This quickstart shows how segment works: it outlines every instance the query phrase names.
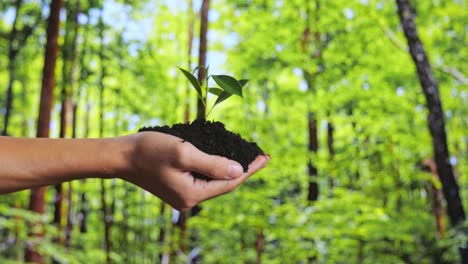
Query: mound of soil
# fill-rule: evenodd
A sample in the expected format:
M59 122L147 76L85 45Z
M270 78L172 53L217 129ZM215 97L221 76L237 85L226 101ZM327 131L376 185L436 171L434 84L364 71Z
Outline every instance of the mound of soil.
M202 151L209 154L222 156L238 162L242 165L245 173L248 169L248 165L259 155L263 155L264 153L255 142L248 142L242 138L239 134L226 130L225 126L223 123L215 121L214 122L201 119L197 119L191 123L185 124L175 124L171 127L167 126L143 127L137 132L152 131L166 133L180 138L189 142ZM208 180L211 179L194 171L193 176L202 179Z

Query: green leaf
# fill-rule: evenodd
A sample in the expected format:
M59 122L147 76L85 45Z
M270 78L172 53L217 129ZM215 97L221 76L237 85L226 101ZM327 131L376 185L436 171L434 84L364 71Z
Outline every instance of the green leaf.
M219 88L213 87L215 88L209 88L208 91L209 92L218 96L220 96L222 94L223 90Z
M230 76L226 75L212 75L213 78L216 83L226 92L231 94L235 94L243 98L242 93L242 88L240 83L234 78Z
M231 96L232 96L232 94L225 91L223 91L218 97L214 105L216 105L222 102L227 99Z
M201 97L203 97L201 86L196 77L189 72L179 67L179 68L185 76L190 82L200 96Z
M240 79L242 80L238 80L238 81L242 88L247 84L249 80L247 79Z

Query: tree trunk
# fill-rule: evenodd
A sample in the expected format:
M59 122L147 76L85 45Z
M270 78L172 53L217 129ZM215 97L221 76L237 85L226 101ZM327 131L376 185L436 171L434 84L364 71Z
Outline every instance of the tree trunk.
M320 39L319 26L318 28L319 19L320 1L315 0L315 9L314 24L316 25L315 32L311 32L311 13L309 3L306 3L306 27L302 36L302 49L304 53L310 57L310 59L317 59L318 68L320 69L313 73L312 73L307 69L303 69L303 73L307 86L307 90L314 95L316 93L315 80L317 76L321 73L322 57L322 44ZM318 151L318 135L316 113L309 110L308 115L308 130L309 142L308 149L312 156L316 155ZM309 178L307 199L311 202L317 200L319 195L319 188L317 180L318 171L316 166L310 157L307 165ZM317 48L314 50L309 50L309 41L313 41L315 45L312 45ZM314 37L311 40L310 36Z
M85 191L80 193L80 207L78 215L78 224L81 235L87 232L88 206L87 196ZM83 41L81 53L79 59L79 65L84 65L86 56L86 48L88 45L88 32L90 31L89 8L86 14L88 20L84 26L82 39ZM83 125L83 137L86 138L89 136L89 126L91 106L89 103L89 90L87 90L85 96L85 107ZM77 83L79 84L78 98L81 96L83 87L82 84L85 80L88 74L83 71L85 70L81 70ZM86 180L82 179L84 180L80 180L81 189L84 190L84 186L86 185ZM74 118L77 119L77 116Z
M60 245L63 244L62 234L61 233L63 219L62 221L63 203L62 204L63 197L63 188L62 184L55 185L55 189L54 208L54 213L53 224L56 226L57 230L57 237L55 238L55 242ZM53 261L53 263L58 263L55 261Z
M208 16L209 10L210 0L203 0L202 3L200 15L200 34L199 57L199 65L200 67L198 71L198 79L202 86L205 81L207 72L206 71L207 42L208 22ZM205 118L206 112L206 107L203 102L201 98L197 97L197 118ZM202 96L206 98L206 93Z
M192 64L192 59L191 61L192 55L193 46L194 30L194 19L193 0L189 0L188 2L189 6L189 16L188 33L188 37L187 64L187 68L191 70ZM186 88L185 102L184 123L188 123L190 119L190 90L191 92L190 83Z
M4 124L2 132L2 135L8 135L7 131L8 127L10 114L11 112L13 97L13 84L16 78L16 61L17 55L19 51L19 45L17 44L15 45L17 38L18 31L17 28L19 13L22 5L23 0L17 0L15 3L15 16L10 34L9 33L8 56L8 61L9 79L7 87L6 105L5 108L6 110L4 118Z
M429 112L428 117L428 125L432 138L432 142L437 172L442 184L442 189L446 202L448 215L452 225L455 226L462 223L465 219L465 212L460 197L459 187L455 178L453 170L450 161L450 157L448 149L445 127L444 114L438 89L438 85L422 43L418 35L414 18L414 14L408 0L396 0L398 8L398 13L408 44L410 53L417 70L419 81L426 99L426 104ZM460 249L461 257L463 263L468 263L468 246Z
M87 224L89 208L87 196L85 191L82 191L80 195L80 208L78 221L79 229L81 234L87 233L88 227L87 229ZM89 92L87 92L86 95L85 100L86 106L86 110L84 114L84 132L83 137L86 138L89 136L89 122L90 118L89 117L91 108L88 102L89 100ZM83 187L80 188L84 190L86 185L86 180L80 180L80 183Z
M80 202L81 206L79 214L79 219L78 223L80 232L82 234L87 233L87 229L88 209L88 203L87 198L85 192L82 192L80 196ZM80 184L84 186L87 183L84 181L83 180Z
M101 186L100 184L101 192L101 210L103 218L104 228L104 244L106 255L106 262L107 264L111 263L110 254L111 249L110 232L110 228L111 220L109 216L109 211L106 200L107 190L104 180L100 180Z
M329 157L330 160L334 158L335 153L334 148L334 127L333 123L329 120L327 122L327 145L328 149Z
M82 191L80 195L80 204L79 219L78 223L80 232L82 234L87 233L88 227L87 229L87 224L89 208L87 196L85 191ZM91 107L89 103L89 93L87 90L85 100L86 106L86 110L84 114L84 132L83 137L86 138L89 136L89 129L90 113ZM80 180L80 184L82 185L81 189L84 190L86 185L86 180Z
M21 131L20 135L23 137L27 137L29 136L29 132L28 121L29 116L26 109L22 109L22 114ZM26 79L24 75L20 77L21 88L22 86L21 97L22 105L26 105L27 99L28 90L27 87L28 87Z
M446 230L445 229L445 223L443 215L443 205L442 201L443 197L441 190L437 188L433 183L430 183L429 189L428 191L430 195L431 205L436 225L436 237L440 239L445 237ZM427 159L423 161L423 165L427 170L427 171L431 173L434 181L440 181L437 171L436 165L433 159Z
M361 239L358 239L358 250L357 259L356 263L364 263L365 257L364 249L365 245L365 240Z
M334 143L334 131L335 129L333 124L329 117L327 121L327 145L329 157L329 159L328 159L331 164L332 167L335 154ZM329 173L328 184L329 192L329 197L332 197L333 193L334 185L334 176L336 175L330 174Z
M248 247L245 236L245 231L241 228L239 228L238 231L239 231L240 241L240 263L245 264L247 263L246 258L246 253L248 249Z
M67 209L67 220L65 230L65 239L64 244L66 249L70 251L71 243L71 236L73 225L72 212L71 207L72 209L72 195L73 193L72 182L68 182L67 202L68 206ZM76 138L76 122L77 104L73 104L72 109L72 138Z
M309 183L308 190L308 201L316 201L318 198L319 192L317 180L317 169L313 163L311 159L309 159L308 164ZM318 151L318 144L317 125L317 121L315 117L314 113L310 112L308 115L308 120L309 140L309 144L308 149L312 154L316 155Z
M167 236L166 229L166 219L165 217L167 204L163 201L161 201L159 214L161 219L161 226L159 230L158 241L158 246L160 250L159 259L161 264L162 263L167 262L169 258L170 253L165 250L166 236Z
M37 132L37 137L49 137L49 128L53 98L53 92L55 84L55 69L58 50L58 39L60 20L60 11L62 4L62 0L52 0L50 8L50 16L48 21L47 34L47 40L45 50L45 56L43 72L42 85L40 103ZM29 209L40 214L43 214L45 210L45 203L44 199L45 187L40 187L31 189ZM32 248L28 247L25 254L25 260L28 262L42 263L43 260L40 254ZM36 236L42 236L44 232L40 231L32 235Z
M356 156L360 153L359 146L359 140L357 136L359 133L357 126L356 120L354 114L354 107L355 103L353 99L348 106L347 113L348 116L351 121L351 123L352 131L354 136L352 139L351 144L353 147L352 151L353 151ZM348 179L349 177L349 182L347 183L347 187L351 189L355 189L358 187L357 184L360 178L360 173L359 168L353 169L355 168L350 168L349 170ZM385 196L384 199L385 199L389 198Z
M71 125L72 133L71 137L76 139L77 117L77 103L73 102L73 96L75 92L75 88L77 83L78 67L77 63L78 61L78 39L79 23L78 19L81 8L81 4L80 0L75 0L75 4L73 7L70 0L68 10L70 10L66 17L71 18L70 29L67 29L67 32L71 31L70 50L71 54L69 58L70 63L68 80L70 81L70 87L67 96L67 100L70 104L71 110ZM67 200L67 223L65 229L65 241L64 243L67 250L70 250L71 244L71 237L73 225L72 212L71 207L72 209L73 185L70 181L68 185Z
M99 59L101 66L101 71L99 79L99 136L101 139L104 135L104 89L105 91L104 79L106 75L105 59L104 54L104 27L103 14L105 8L101 7L98 25L99 31L100 44L99 55ZM111 263L110 255L112 246L111 245L111 239L110 237L112 221L112 216L110 213L110 209L107 202L107 188L105 180L101 178L100 182L101 194L101 210L103 219L104 227L104 244L106 255L106 262L107 264Z
M23 25L23 27L20 31L18 28L19 17L20 11L23 5L23 0L16 0L14 5L15 7L15 15L10 33L8 36L8 64L9 78L7 87L5 109L4 124L2 132L2 135L8 135L8 130L9 122L12 110L14 97L13 94L13 89L14 83L17 77L17 57L20 51L25 45L27 40L32 34L34 30L37 26L40 17L39 17L29 25Z
M176 224L177 226L180 230L179 244L178 247L180 251L185 253L186 251L186 236L187 228L186 223L189 216L189 215L187 212L181 211L179 213L179 218Z
M13 100L13 84L15 79L16 73L16 68L14 65L15 63L11 61L13 60L10 58L8 69L9 69L9 79L7 89L7 93L5 107L4 125L3 128L1 135L6 136L10 135L8 133L9 120L11 113L12 106Z
M194 26L194 17L193 4L193 0L188 0L189 8L188 10L189 14L188 33L188 37L187 48L188 46L187 55L187 61L188 69L191 69L191 55L193 46ZM176 225L180 231L179 243L178 247L181 252L186 252L186 223L189 213L187 212L179 212L179 218L176 223ZM188 123L190 119L190 97L189 99L190 91L190 83L186 88L186 92L184 118L184 122ZM205 47L206 45L206 39L205 41ZM204 109L200 111L205 111ZM205 50L206 53L206 47ZM160 231L163 232L163 230Z
M72 99L73 90L76 80L77 41L79 1L77 0L74 6L70 0L66 4L66 14L67 14L65 30L65 41L62 48L62 57L63 61L62 68L61 110L60 115L60 127L59 138L66 138L67 134L67 128L71 122L69 122L70 114L74 114ZM64 196L62 183L55 186L56 192L56 197L54 203L55 210L53 223L55 224L58 230L58 236L56 240L57 244L65 244L66 239L62 236L63 210L63 200ZM68 203L67 212L67 220L69 220L68 212L70 211L71 205L71 182L67 185L69 186L67 196ZM70 236L69 232L65 231L65 237ZM54 260L53 263L60 263ZM67 221L67 225L68 227L69 221Z
M32 34L42 18L38 15L33 21L29 23L23 22L22 29L18 29L19 14L24 2L23 0L16 0L14 5L15 7L15 16L10 34L8 36L8 64L9 78L7 87L6 102L5 108L6 112L4 118L4 126L2 131L2 135L8 135L9 122L13 106L14 96L13 89L14 83L17 77L17 57L20 51L25 45L28 39Z
M425 186L426 191L429 195L429 198L436 228L435 233L435 237L438 239L443 239L446 233L446 229L443 210L443 195L441 189L437 188L433 183L440 180L438 176L435 162L432 158L428 158L422 162L422 169L426 172L431 173L433 180L428 182ZM431 254L433 263L447 263L443 259L444 248L439 248L432 251Z
M207 50L207 42L208 22L209 24L208 17L210 2L210 0L203 0L201 5L200 16L199 55L199 63L198 78L199 82L203 85L207 76L206 66ZM206 99L197 98L197 117L198 119L206 117L206 105L202 102ZM197 215L200 211L201 207L197 205L193 207L185 218ZM191 247L195 248L196 243L197 239L198 241L196 232L192 232L190 236ZM189 260L190 263L197 263L202 262L202 257L201 253L197 253L196 256ZM203 97L206 98L206 94L203 94ZM186 236L185 234L181 235L185 238ZM187 219L183 219L184 223ZM183 228L185 230L187 229Z
M257 233L257 237L255 247L256 245L256 249L257 257L256 264L261 264L262 262L262 254L264 250L264 235L263 230L262 228L258 228Z

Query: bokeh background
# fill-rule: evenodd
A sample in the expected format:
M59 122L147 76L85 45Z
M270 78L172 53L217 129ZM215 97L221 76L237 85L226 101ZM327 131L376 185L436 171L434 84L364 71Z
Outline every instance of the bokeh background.
M217 107L208 118L224 122L228 128L259 144L272 158L268 167L232 193L204 203L189 215L181 214L139 188L119 180L89 180L62 185L62 189L47 187L45 214L29 212L29 191L0 196L0 263L23 263L26 247L33 247L43 255L45 263L206 263L460 263L458 248L467 242L465 221L456 226L448 220L440 181L430 168L434 166L432 140L428 128L426 103L398 16L396 2L388 0L315 1L299 0L217 0L209 4L206 56L210 74L227 74L250 81L244 90L244 99L234 97ZM69 0L60 11L59 51L55 73L56 82L50 127L50 137L60 137L60 126L66 125L65 137L108 137L133 133L141 126L172 124L196 118L196 94L176 67L195 68L198 64L202 0L128 1ZM438 83L445 117L450 162L453 167L465 210L468 205L468 3L464 0L411 0L417 28ZM50 1L11 0L0 2L0 107L3 132L15 137L35 137L36 133ZM64 105L68 110L65 123L61 122L60 113ZM43 230L42 238L30 235L34 228ZM57 197L61 197L61 207L57 207ZM8 107L8 89L12 104Z

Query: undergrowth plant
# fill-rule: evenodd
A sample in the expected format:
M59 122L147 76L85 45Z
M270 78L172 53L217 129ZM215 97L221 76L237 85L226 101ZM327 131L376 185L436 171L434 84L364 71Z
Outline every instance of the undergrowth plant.
M205 108L207 108L208 93L212 94L216 97L216 101L213 104L210 109L204 117L207 118L215 106L219 104L227 99L233 95L243 97L242 88L247 84L249 80L243 79L238 80L232 76L226 75L209 75L208 72L209 67L205 68L206 72L206 79L203 86L193 74L203 68L203 66L198 66L191 72L179 67L179 69L189 81L191 85L196 91L198 96L201 100ZM219 87L208 87L208 82L211 77Z

